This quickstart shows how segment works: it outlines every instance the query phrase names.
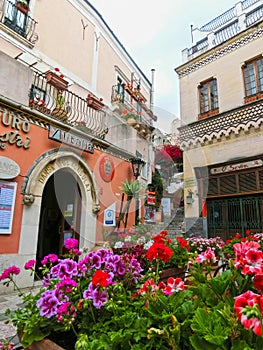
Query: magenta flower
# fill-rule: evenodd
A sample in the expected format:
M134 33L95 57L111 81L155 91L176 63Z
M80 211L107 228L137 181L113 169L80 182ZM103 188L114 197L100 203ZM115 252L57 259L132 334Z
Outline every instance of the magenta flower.
M57 310L61 302L59 300L57 296L56 290L48 290L44 292L43 292L40 299L38 300L36 305L40 308L40 315L49 318L57 314Z
M52 276L61 280L65 279L67 277L77 276L78 274L78 263L71 259L65 259L63 260L62 260L56 265L52 267L50 271Z
M0 276L0 281L4 280L5 279L12 279L12 275L18 275L20 273L20 269L16 266L14 265L12 266L11 266L4 270Z
M77 239L71 238L70 238L66 240L65 243L65 248L69 250L73 249L78 248L78 244L79 244Z
M84 299L91 299L93 302L93 306L98 309L100 309L104 304L104 303L108 301L108 299L107 292L103 289L102 291L101 288L96 286L91 283L90 283L87 290L84 291L83 296Z
M50 254L46 256L45 256L43 260L41 261L42 265L46 265L48 263L53 263L58 261L58 256L55 254Z
M36 260L30 260L26 262L24 266L24 267L26 270L31 269L33 268L36 262Z

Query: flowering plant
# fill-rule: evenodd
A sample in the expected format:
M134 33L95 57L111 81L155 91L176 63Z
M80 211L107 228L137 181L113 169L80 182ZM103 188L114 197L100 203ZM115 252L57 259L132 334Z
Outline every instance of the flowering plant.
M262 250L263 248L263 233L261 233L251 234L250 230L246 230L245 235L245 237L242 237L240 233L236 233L236 234L232 239L226 240L222 247L222 251L224 255L225 258L228 259L234 256L234 245L237 243L249 241L254 241L259 243L261 247Z
M132 253L119 255L104 249L89 253L81 259L76 240L71 239L66 241L67 254L63 260L52 254L42 260L43 284L38 293L24 296L24 308L16 310L11 316L13 322L17 327L24 347L46 336L52 339L57 332L60 339L67 339L66 349L84 350L107 349L148 349L155 350L168 349L201 350L205 349L218 350L259 350L263 348L262 326L263 312L263 253L258 242L246 240L233 245L234 255L229 261L229 268L216 276L212 274L211 266L218 259L210 246L193 255L189 252L189 269L185 278L169 277L166 283L160 280L158 265L168 263L173 254L166 232L162 231L159 235L154 236L153 243L146 253L146 258L156 268L144 271ZM15 281L14 277L19 274L19 269L12 265L1 274L0 279L6 284ZM26 263L25 268L34 271L35 260ZM70 338L66 338L66 334L70 334Z
M149 232L143 233L138 230L134 228L126 228L125 230L119 229L118 229L113 233L115 234L113 238L110 243L112 247L116 249L121 248L126 248L124 249L130 248L136 245L145 245L145 249L147 249L149 244L151 244L147 242L151 241L151 233Z
M129 112L127 109L122 112L123 117L127 120L131 118L137 120L138 120L140 115L141 115L141 112L136 112L135 114L135 110L134 108L130 108Z
M59 68L57 66L56 68L55 66L54 71L56 74L57 75L61 78L63 79L65 76L65 75L61 73Z
M217 237L207 238L193 235L188 238L187 239L188 244L192 253L196 253L198 254L205 251L209 246L213 252L214 250L215 255L219 257L222 253L222 249L225 244L221 237Z

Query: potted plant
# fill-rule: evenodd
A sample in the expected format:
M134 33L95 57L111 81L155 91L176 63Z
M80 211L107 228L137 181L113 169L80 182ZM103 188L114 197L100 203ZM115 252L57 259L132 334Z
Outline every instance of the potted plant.
M22 0L16 2L16 6L17 10L18 10L24 14L27 14L28 13L30 9L28 3L26 1Z
M215 277L212 273L212 265L216 258L215 252L209 246L200 253L189 253L187 277L169 277L166 282L160 281L160 267L172 260L173 253L166 232L160 232L144 253L145 258L150 263L144 272L132 249L119 255L104 249L82 255L78 248L78 242L74 239L67 240L65 244L66 254L62 259L53 254L47 256L42 260L43 284L38 293L23 295L23 307L13 311L7 310L20 335L22 345L32 350L39 349L47 342L52 350L48 338L66 350L125 349L134 349L159 350L168 349L201 350L205 349L258 350L263 349L262 322L263 308L262 304L263 292L263 252L257 240L244 240L233 245L234 255L229 261L229 269ZM15 265L3 270L0 280L7 284L13 282L17 289L15 277L21 272ZM35 261L30 259L25 265L26 269L33 272ZM66 345L59 345L59 341L66 341ZM141 250L138 255L143 255Z
M67 112L65 109L65 97L59 92L57 95L55 103L55 107L52 112L52 115L64 121L66 121L68 117Z
M131 108L129 112L127 109L122 112L122 116L126 119L127 123L129 126L133 126L137 124L138 117L137 116L134 112L134 108Z

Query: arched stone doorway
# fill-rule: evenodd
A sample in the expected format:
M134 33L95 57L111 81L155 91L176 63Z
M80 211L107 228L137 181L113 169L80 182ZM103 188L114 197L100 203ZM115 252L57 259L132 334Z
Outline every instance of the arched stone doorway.
M62 192L69 192L68 200L74 199L76 202L66 204L72 204L81 202L74 214L75 225L74 229L79 236L79 245L80 249L86 248L90 249L95 246L96 237L97 213L100 208L99 191L95 176L92 170L85 159L81 157L78 153L66 148L60 148L48 152L42 155L34 162L26 175L22 190L24 198L24 206L20 239L19 248L19 259L22 266L28 259L34 259L38 256L40 257L49 249L44 248L43 243L39 241L39 234L43 237L43 226L47 218L51 219L51 222L47 224L47 229L61 230L66 231L67 223L65 225L65 212L59 216L64 220L65 230L54 220L58 219L57 214L57 204L52 196L46 194L52 192L55 187L51 181L61 183L65 181ZM43 209L50 199L54 204L55 211L52 211L52 204L42 220ZM64 208L63 205L58 205L61 210L67 210L66 216L70 214L72 206ZM59 251L58 245L57 236L53 248ZM25 286L29 285L29 278L25 275ZM62 197L56 195L56 200Z
M81 194L79 186L75 176L66 170L62 169L57 171L49 178L44 187L40 212L40 217L37 248L36 259L39 263L43 258L44 256L52 253L61 256L63 252L64 242L67 238L75 238L79 240L80 234Z

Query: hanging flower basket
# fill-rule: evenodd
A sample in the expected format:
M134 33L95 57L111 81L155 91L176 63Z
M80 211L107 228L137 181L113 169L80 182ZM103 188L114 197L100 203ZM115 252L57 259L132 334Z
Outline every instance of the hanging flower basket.
M96 110L101 110L104 106L104 102L103 104L102 99L98 99L98 98L94 96L89 94L87 97L86 101L87 101L88 106Z
M23 13L23 14L27 14L28 13L30 9L28 4L24 2L20 1L19 0L16 4L16 6L17 10Z
M68 82L60 76L57 74L51 71L48 71L46 74L46 79L47 83L51 85L57 89L58 90L62 91L67 89L68 87Z

